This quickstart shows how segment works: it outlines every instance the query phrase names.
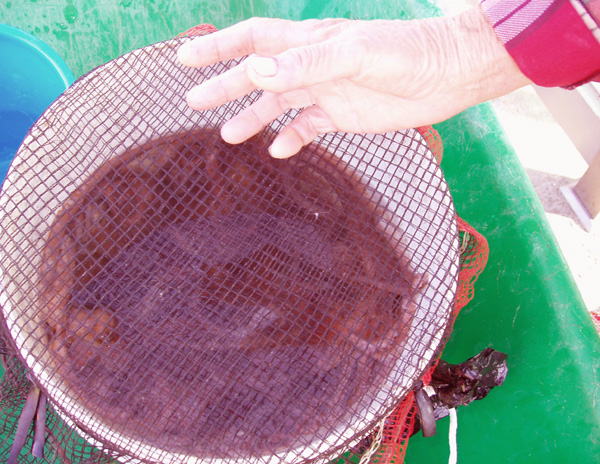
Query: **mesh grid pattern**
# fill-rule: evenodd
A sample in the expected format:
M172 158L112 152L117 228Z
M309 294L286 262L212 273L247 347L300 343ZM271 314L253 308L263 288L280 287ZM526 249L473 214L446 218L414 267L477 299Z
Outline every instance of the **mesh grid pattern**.
M184 38L140 49L98 68L75 83L36 123L17 155L2 190L0 227L2 292L0 297L9 343L49 399L49 429L63 435L54 440L73 444L57 447L51 435L46 446L58 461L97 462L117 456L121 462L272 462L326 461L361 442L403 399L433 360L452 315L458 275L458 234L450 194L429 148L417 130L374 136L328 133L291 160L272 160L265 151L275 132L297 114L291 110L262 134L235 148L223 143L213 128L258 98L259 92L213 111L192 112L181 98L187 88L230 68L234 61L195 71L176 64L175 53ZM11 368L5 382L27 382L23 370ZM69 436L72 426L104 453Z
M458 226L460 233L460 268L457 293L454 310L444 338L437 355L438 360L441 356L441 351L450 337L455 319L462 308L471 301L474 296L474 285L487 263L489 252L487 240L475 229L461 218L457 217ZM413 392L409 392L406 396L387 419L381 444L377 451L375 462L384 464L388 463L403 464L409 440L414 428L414 420L417 408ZM428 385L438 362L437 359L423 376L422 381L424 385ZM437 157L441 162L441 151L437 151Z

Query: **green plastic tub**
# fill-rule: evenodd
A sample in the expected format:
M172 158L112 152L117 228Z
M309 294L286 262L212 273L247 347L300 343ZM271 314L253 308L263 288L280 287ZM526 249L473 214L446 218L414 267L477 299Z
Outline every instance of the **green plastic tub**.
M444 143L444 159L442 165L460 215L489 240L490 255L487 267L475 285L475 299L462 310L443 358L450 362L461 362L489 346L508 354L509 374L504 385L492 391L488 397L458 410L458 459L461 464L600 463L600 402L596 400L600 387L600 341L544 215L542 208L524 171L489 106L481 104L437 126ZM13 1L0 8L0 21L31 32L52 46L65 60L76 76L135 48L170 38L200 23L212 23L220 29L250 16L268 16L299 20L311 18L342 17L357 19L394 18L408 19L439 14L435 4L429 2L333 0L76 0L24 2ZM419 433L409 441L406 463L444 464L448 462L448 418L438 422L438 435L425 439Z

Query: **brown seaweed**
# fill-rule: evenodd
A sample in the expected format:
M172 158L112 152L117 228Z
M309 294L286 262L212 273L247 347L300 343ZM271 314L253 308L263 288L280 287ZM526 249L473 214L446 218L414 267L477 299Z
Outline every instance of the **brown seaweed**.
M106 163L75 191L58 214L49 235L41 275L41 295L45 303L45 321L51 332L50 346L57 370L83 405L119 433L171 451L210 457L231 457L270 454L297 446L364 409L401 352L415 309L413 301L421 278L409 267L403 251L392 247L380 224L381 212L366 194L366 187L339 159L310 147L291 161L269 159L260 136L236 148L224 143L213 130L200 129L150 142Z

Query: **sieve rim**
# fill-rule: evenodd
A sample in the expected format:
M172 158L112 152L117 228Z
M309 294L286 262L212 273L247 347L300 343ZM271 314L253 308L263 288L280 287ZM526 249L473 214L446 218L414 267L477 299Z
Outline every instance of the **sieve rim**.
M107 449L113 447L135 455L135 459L159 459L166 463L177 462L199 463L209 461L219 464L231 464L238 461L234 458L218 458L193 456L186 454L167 452L159 447L150 445L125 434L112 432L111 428L89 414L88 408L76 402L65 393L66 387L60 388L54 384L42 364L38 362L27 346L27 342L18 322L20 316L13 307L10 297L3 285L0 291L0 303L11 336L21 356L41 385L45 389L62 418L76 426L89 442L94 442L101 448ZM313 442L296 449L291 449L281 453L252 457L251 461L264 462L281 462L288 455L296 455L303 459L311 458L303 455L302 450L307 450L314 459L329 459L332 454L325 451L348 446L348 440L355 435L357 430L363 430L375 420L376 413L367 406L365 414L354 414L364 418L359 421L353 416L351 424L339 424L334 427L330 436L325 439L315 439L323 444L316 450L312 448ZM109 66L118 66L118 62L145 50L167 48L191 39L172 39L135 50L91 71L81 78L50 106L44 114L50 111L87 82L95 78ZM448 300L453 302L458 283L459 256L458 251L458 228L454 219L450 225L452 229L452 243L449 248L455 251L451 266L454 271L451 287L446 291ZM450 311L447 311L446 320L432 339L433 341L414 369L422 374L429 365L442 341L444 330L450 318ZM5 189L10 190L13 170L12 164L0 197L0 205L4 204ZM455 211L451 198L448 193L444 198L444 205L454 217ZM31 130L44 130L43 125L45 120L42 116ZM28 134L17 154L17 158L32 136ZM435 163L431 150L427 145L426 154L431 163ZM4 283L6 276L4 269L0 266L0 282ZM8 212L2 207L0 218L0 224ZM412 386L404 385L400 389L406 394ZM414 130L413 137L425 141L423 137ZM57 211L47 220L52 223ZM339 427L343 427L346 433L339 433ZM332 446L329 441L331 437L336 444ZM379 389L377 396L384 393ZM445 182L442 175L440 181ZM325 452L325 458L320 456ZM98 439L95 434L103 438ZM124 448L123 443L129 445Z

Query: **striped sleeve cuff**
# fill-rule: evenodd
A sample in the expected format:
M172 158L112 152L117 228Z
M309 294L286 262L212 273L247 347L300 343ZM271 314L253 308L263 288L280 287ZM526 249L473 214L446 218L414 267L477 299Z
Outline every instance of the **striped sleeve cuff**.
M551 87L557 86L572 87L600 78L600 34L596 14L599 9L600 0L589 0L583 3L579 0L483 0L481 6L496 33L523 73L536 84Z

